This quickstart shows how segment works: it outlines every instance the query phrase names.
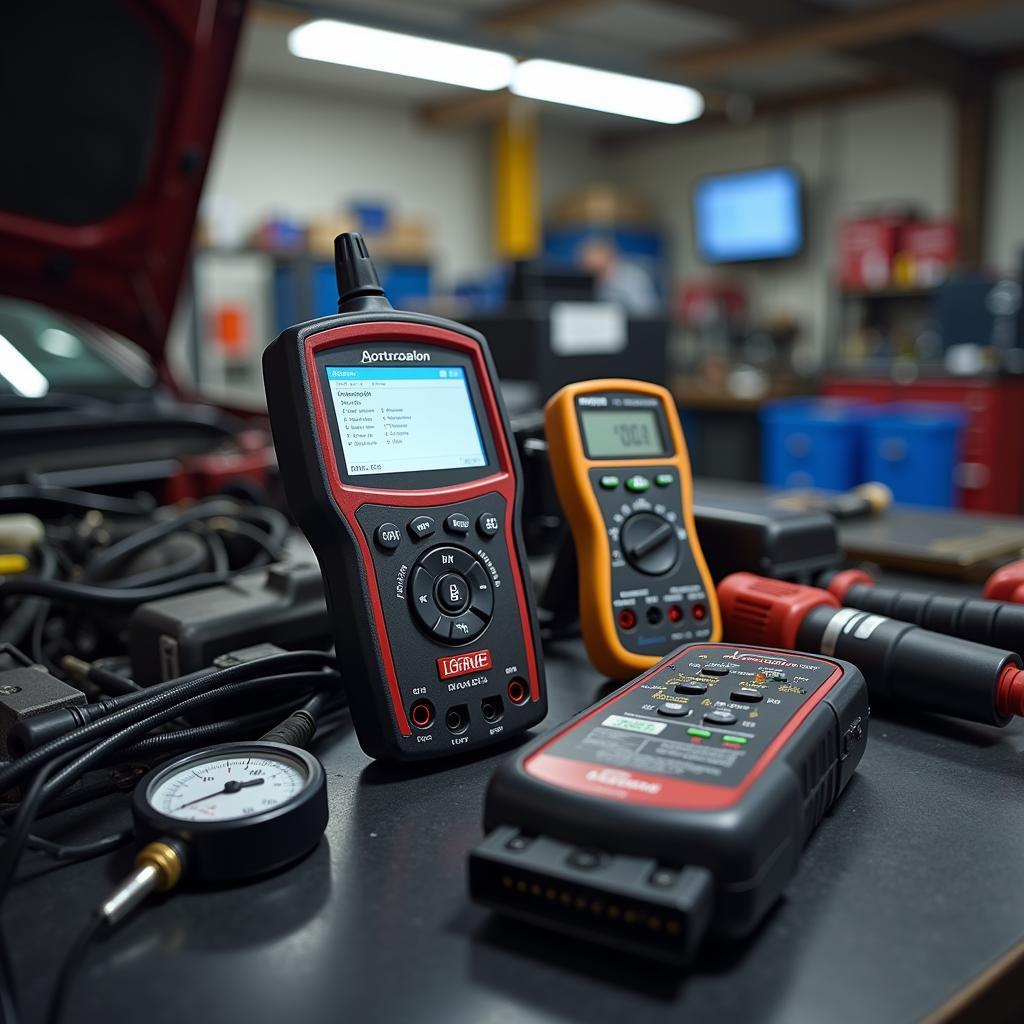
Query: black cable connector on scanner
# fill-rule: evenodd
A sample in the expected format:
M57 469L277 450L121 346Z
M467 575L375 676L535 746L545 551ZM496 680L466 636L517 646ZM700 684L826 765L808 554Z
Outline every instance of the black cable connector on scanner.
M373 262L369 255L362 235L354 232L347 232L338 235L335 240L335 267L339 299L337 312L345 313L389 311L393 308L383 289Z
M913 623L938 633L1010 650L1024 657L1024 606L1002 601L955 597L878 585L866 571L851 569L818 576L818 584L828 589L843 605Z
M945 714L988 725L1006 726L1014 716L1024 716L1024 673L1021 656L1013 652L946 635L859 609L842 607L834 594L826 590L762 577L747 573L734 573L717 585L725 634L731 642L780 646L842 659L856 665L865 675L872 701L887 701L915 710Z

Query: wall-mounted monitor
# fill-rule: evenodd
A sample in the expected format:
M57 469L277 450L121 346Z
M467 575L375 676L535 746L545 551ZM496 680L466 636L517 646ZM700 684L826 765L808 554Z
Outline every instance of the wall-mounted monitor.
M697 249L702 258L711 263L729 263L790 258L800 253L804 243L804 223L801 179L792 167L776 166L701 178L693 189L693 215Z

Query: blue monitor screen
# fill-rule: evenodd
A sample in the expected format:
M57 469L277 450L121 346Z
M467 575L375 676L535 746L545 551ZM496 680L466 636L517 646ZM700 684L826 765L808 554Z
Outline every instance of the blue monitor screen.
M704 259L713 263L776 259L794 256L802 249L804 233L800 179L790 167L775 167L704 178L695 185L693 199L697 250Z

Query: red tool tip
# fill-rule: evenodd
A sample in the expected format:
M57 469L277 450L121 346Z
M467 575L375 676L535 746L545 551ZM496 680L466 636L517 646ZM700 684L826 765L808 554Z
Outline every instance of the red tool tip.
M1003 716L1024 716L1024 670L1012 665L1006 667L1000 676L996 692L996 708L998 713Z
M1020 603L1024 603L1024 559L1005 565L993 573L986 583L983 593L984 599Z
M723 579L718 585L717 590L722 617L724 633L727 641L780 647L789 649L795 647L797 633L802 620L812 608L827 605L838 608L840 603L830 592L821 589L758 576L748 573L735 573Z

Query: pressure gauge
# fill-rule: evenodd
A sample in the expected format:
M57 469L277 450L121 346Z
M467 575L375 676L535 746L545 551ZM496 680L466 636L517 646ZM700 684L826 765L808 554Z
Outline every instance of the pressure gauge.
M284 744L262 741L227 743L191 753L149 773L136 788L133 802L136 836L141 843L168 837L181 840L187 852L188 878L200 881L233 881L269 872L306 855L319 841L328 821L325 775L318 760L304 750Z

